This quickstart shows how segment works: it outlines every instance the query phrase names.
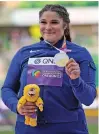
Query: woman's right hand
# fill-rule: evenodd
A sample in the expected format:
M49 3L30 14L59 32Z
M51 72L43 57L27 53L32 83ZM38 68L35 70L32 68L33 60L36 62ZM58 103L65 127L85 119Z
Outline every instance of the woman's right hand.
M37 110L37 106L32 102L26 102L25 105L18 109L17 108L18 113L22 115L29 116L33 115L33 112L34 114Z

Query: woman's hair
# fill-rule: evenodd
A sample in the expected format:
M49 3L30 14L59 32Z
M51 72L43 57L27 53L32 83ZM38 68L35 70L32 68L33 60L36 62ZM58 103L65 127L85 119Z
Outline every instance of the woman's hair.
M66 38L66 40L71 41L70 32L69 24L70 22L69 15L66 9L62 6L57 4L53 5L52 4L50 5L46 5L39 13L39 19L45 11L50 11L55 12L62 18L65 23L66 21L67 27L64 32L64 34ZM41 41L43 39L41 36Z

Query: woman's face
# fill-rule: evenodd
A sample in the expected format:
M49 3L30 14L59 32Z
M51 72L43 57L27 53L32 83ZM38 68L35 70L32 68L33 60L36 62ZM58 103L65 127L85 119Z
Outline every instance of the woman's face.
M60 40L64 34L64 29L65 31L66 26L64 26L64 23L62 18L55 12L49 11L45 11L40 18L40 30L41 34L44 39L45 40L53 44L53 45L59 41L57 40Z

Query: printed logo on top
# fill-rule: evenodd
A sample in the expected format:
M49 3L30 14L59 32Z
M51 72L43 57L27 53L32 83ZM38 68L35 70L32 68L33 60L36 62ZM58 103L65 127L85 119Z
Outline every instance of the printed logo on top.
M54 58L55 57L41 57L39 58L29 58L28 64L37 65L55 65Z
M28 75L32 76L33 77L38 78L42 76L42 77L55 78L61 78L62 76L60 71L44 70L39 70L32 69L28 70Z

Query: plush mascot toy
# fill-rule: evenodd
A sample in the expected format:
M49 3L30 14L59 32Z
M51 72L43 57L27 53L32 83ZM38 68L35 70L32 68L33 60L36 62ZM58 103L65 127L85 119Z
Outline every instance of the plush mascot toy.
M28 102L32 102L36 104L36 106L41 110L39 111L43 111L43 101L39 96L40 88L35 84L29 84L25 86L24 89L24 95L19 99L17 107L19 110L21 106L22 107L28 100ZM33 115L29 117L30 116L25 116L25 123L26 125L35 126L37 125L37 114L35 113L33 113Z

